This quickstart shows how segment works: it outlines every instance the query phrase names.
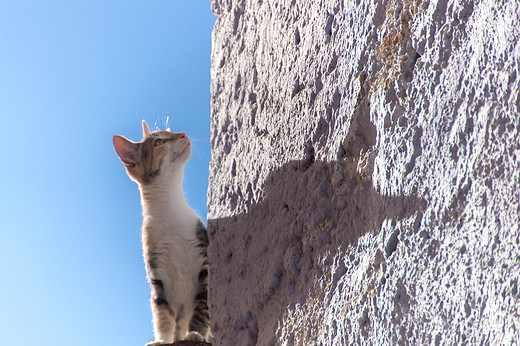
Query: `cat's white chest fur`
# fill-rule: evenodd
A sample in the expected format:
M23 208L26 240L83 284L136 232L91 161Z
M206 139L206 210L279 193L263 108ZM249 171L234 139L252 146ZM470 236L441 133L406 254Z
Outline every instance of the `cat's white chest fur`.
M168 303L179 315L179 329L188 331L189 318L183 319L181 315L191 316L194 308L193 303L196 290L198 276L203 264L203 260L200 255L197 246L196 228L200 220L184 199L184 195L160 193L152 193L153 199L145 198L146 186L142 192L144 198L143 209L143 228L142 232L143 252L148 278L151 282L156 277L161 279L164 287L172 288L165 292Z

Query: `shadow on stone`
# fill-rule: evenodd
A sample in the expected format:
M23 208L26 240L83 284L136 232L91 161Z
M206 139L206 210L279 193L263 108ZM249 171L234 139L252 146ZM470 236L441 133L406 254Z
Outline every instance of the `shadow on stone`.
M337 275L345 275L345 268L335 273L332 279L327 271L334 260L367 233L378 232L386 219L401 220L425 209L426 204L423 199L412 196L383 196L375 190L371 179L357 172L355 164L338 161L328 162L314 161L314 155L310 155L306 160L290 162L269 174L264 184L264 199L259 203L248 207L249 212L227 218L208 220L208 227L210 238L210 300L214 330L224 343L233 340L247 340L246 344L256 344L259 332L265 341L265 335L275 335L278 321L289 307L307 302L315 287L322 280L338 282ZM398 240L396 235L386 252L389 256L395 250ZM217 287L223 291L216 292L212 287ZM240 332L247 334L235 339Z

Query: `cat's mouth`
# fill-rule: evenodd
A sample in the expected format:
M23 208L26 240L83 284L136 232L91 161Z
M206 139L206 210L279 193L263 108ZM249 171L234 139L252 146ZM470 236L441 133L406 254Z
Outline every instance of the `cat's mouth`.
M188 140L184 148L176 155L172 158L172 161L174 161L182 157L184 157L189 156L189 155L191 151L191 141Z
M182 152L182 154L183 154L189 158L191 154L191 144L192 143L188 142Z
M183 154L189 151L191 146L191 141L187 140L185 147L182 149L181 154Z

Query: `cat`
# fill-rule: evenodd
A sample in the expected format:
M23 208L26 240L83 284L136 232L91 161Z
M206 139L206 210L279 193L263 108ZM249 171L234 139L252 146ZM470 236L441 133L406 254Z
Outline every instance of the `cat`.
M208 272L208 258L207 254L208 240L206 228L195 212L187 203L182 186L185 166L191 156L191 142L185 133L172 133L168 131L151 131L143 119L143 141L135 143L119 135L113 136L113 143L116 153L125 166L128 176L139 185L143 214L142 237L143 253L147 277L151 290L151 303L154 331L154 339L147 346L164 344L182 340L201 341L211 342L211 336L207 298Z

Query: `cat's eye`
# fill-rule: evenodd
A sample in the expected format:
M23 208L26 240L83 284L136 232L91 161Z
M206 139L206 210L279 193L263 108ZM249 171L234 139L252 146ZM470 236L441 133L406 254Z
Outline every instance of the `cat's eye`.
M166 141L162 139L158 139L154 141L154 147L157 147L162 145L166 143Z

